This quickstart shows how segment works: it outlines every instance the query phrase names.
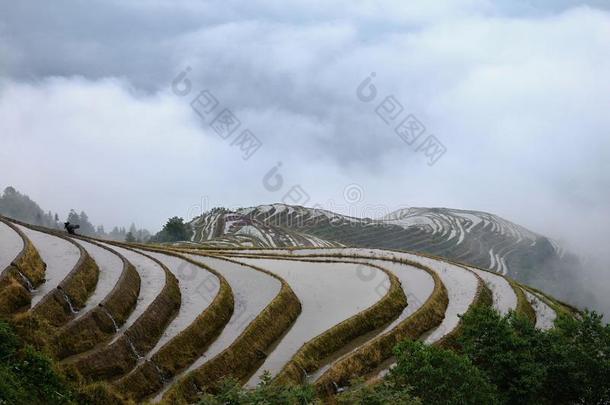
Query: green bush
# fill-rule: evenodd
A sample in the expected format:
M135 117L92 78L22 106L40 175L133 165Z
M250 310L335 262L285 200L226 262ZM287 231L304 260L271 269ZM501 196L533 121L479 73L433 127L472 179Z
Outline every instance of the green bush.
M20 405L41 404L82 404L86 405L119 404L126 402L109 388L108 384L100 383L82 386L79 381L77 374L69 379L59 370L51 358L23 342L6 322L0 321L0 404L16 404Z
M462 332L458 340L461 350L479 369L487 374L490 380L498 389L502 402L514 404L530 403L542 399L542 393L547 373L545 363L547 340L545 333L535 328L530 321L513 313L503 317L499 313L488 307L479 306L474 308L462 317Z
M19 347L19 339L12 329L8 324L4 322L0 322L0 360L5 361L10 357L13 356Z
M261 383L253 390L244 389L240 383L233 379L227 379L221 382L219 391L216 395L208 394L203 397L198 405L249 405L253 404L276 405L308 405L322 403L317 401L314 389L310 386L290 386L280 385L272 383L270 375L267 372L263 377Z
M601 316L593 312L585 312L579 317L560 316L555 323L555 328L548 331L537 330L531 321L514 313L503 316L489 307L482 306L474 308L462 317L461 333L456 342L456 352L416 342L403 342L396 349L397 365L379 385L371 386L355 383L349 391L337 397L339 404L368 404L372 405L388 403L405 404L415 403L415 396L426 404L476 403L529 404L610 404L610 326L603 324Z
M52 360L47 356L37 351L33 347L23 344L8 324L0 321L0 403L25 404L43 403L48 404L70 404L72 395L63 378L55 369Z
M610 326L603 324L602 317L594 312L585 312L578 318L560 315L555 324L555 328L548 331L537 330L528 320L513 313L503 317L489 308L477 307L463 317L463 331L458 340L463 354L469 358L489 379L497 387L502 403L517 404L544 403L555 404L605 404L610 403Z
M3 362L0 366L0 404L10 404L25 403L24 399L28 398L28 394L26 386L22 384L12 367L7 365Z
M187 223L185 223L183 218L175 217L171 217L166 223L160 231L150 239L151 242L155 242L159 243L166 242L171 242L186 241L190 240L192 233L191 226Z
M404 341L395 348L397 363L386 378L398 388L412 387L411 392L426 404L493 404L498 403L496 389L489 381L488 377L473 365L469 359L450 350L435 346L430 346L418 341Z
M610 325L603 325L602 316L592 312L585 312L581 319L564 316L560 316L556 323L556 328L548 332L550 346L546 357L547 375L547 382L545 386L544 396L554 403L569 403L606 404L610 403Z
M393 382L388 380L383 380L380 384L374 385L366 384L363 380L358 380L352 383L352 387L347 391L337 396L337 403L340 405L351 405L355 404L372 405L384 405L388 404L399 405L421 405L422 401L412 396L412 391L411 387L399 386Z

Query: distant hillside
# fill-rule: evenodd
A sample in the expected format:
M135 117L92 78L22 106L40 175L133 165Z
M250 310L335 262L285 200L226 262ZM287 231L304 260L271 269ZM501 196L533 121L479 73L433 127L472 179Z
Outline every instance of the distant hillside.
M149 231L145 229L138 229L133 222L129 228L121 227L114 227L110 232L106 232L102 224L96 227L91 223L87 214L83 211L78 212L73 209L68 212L66 216L59 217L59 213L45 212L37 202L33 200L26 194L20 192L11 186L7 186L0 195L0 215L34 225L41 226L53 229L63 229L65 221L69 222L80 227L78 233L82 235L91 236L121 241L128 239L132 239L132 241L147 241L151 236Z
M216 247L258 247L262 248L285 247L338 247L343 245L338 242L334 242L309 234L292 229L286 224L278 226L271 223L264 217L260 220L251 215L249 209L234 211L223 209L214 209L209 213L193 220L190 224L194 231L193 241ZM289 209L293 207L284 206Z
M411 208L396 211L381 219L359 218L350 217L325 210L281 204L273 204L234 210L216 209L193 220L191 224L195 232L191 241L219 247L236 247L346 246L406 250L441 256L491 270L534 285L579 305L593 305L592 300L585 288L580 286L577 275L581 266L579 259L566 251L554 241L491 213L444 208Z
M26 195L21 193L14 188L9 186L0 195L0 215L2 215L29 223L52 228L58 228L60 224L58 215L50 212L44 212L40 206Z

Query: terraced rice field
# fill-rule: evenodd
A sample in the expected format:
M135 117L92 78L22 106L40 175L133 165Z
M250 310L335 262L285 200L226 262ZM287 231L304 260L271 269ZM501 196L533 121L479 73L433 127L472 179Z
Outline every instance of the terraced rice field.
M493 296L493 305L496 310L502 314L507 314L512 310L516 310L518 305L518 298L510 283L505 278L493 273L470 267L467 268L479 276L491 291Z
M0 221L0 271L6 269L22 250L24 245L21 236L13 229L8 225Z
M16 225L32 242L36 247L42 259L46 264L45 281L32 295L32 305L33 307L50 292L57 287L62 280L72 271L77 264L81 256L81 252L76 245L68 240L56 236L30 229L21 225Z
M181 258L156 252L147 252L140 249L140 252L145 253L158 260L166 266L174 275L178 279L181 293L181 304L179 312L173 320L167 327L161 338L155 346L146 356L147 358L151 357L160 349L173 338L190 326L201 313L205 311L215 298L219 291L220 284L217 276Z
M172 383L194 370L198 369L203 365L221 353L233 343L255 319L259 313L263 311L279 293L281 288L281 282L270 275L248 266L216 258L193 255L185 255L193 260L213 268L226 278L233 292L235 299L235 308L231 318L222 332L203 354L185 370L166 384L164 388L155 398L155 402L159 402L166 391L170 388Z
M384 268L397 276L406 295L408 304L397 318L383 329L380 334L389 332L415 312L429 299L433 292L435 284L432 276L423 269L410 265L398 262L386 261L379 259L357 259L358 262L376 265ZM384 282L371 277L372 282L380 284Z
M110 293L114 289L120 278L124 267L124 263L121 257L114 251L96 244L75 238L75 242L84 248L97 264L100 270L96 289L88 300L86 306L77 314L77 319L85 315L90 310L97 307Z
M114 250L135 266L141 280L141 284L140 293L137 301L137 305L129 317L119 331L111 343L115 342L122 334L125 330L129 329L150 306L153 302L161 293L166 283L166 275L164 270L159 263L150 258L145 255L132 250L107 244L103 244L105 246Z
M59 361L74 365L87 380L108 380L118 391L138 402L196 402L198 396L224 377L234 376L250 388L259 383L264 370L279 381L310 382L326 392L345 385L353 377L368 376L388 368L392 362L391 348L402 339L420 339L429 344L443 344L460 330L460 316L476 304L492 305L503 314L513 310L531 313L540 329L552 328L560 304L503 276L430 256L389 250L335 247L298 249L204 250L134 246L77 238L67 239L41 229L16 224L18 231L0 221L0 269L3 273L0 294L3 312L46 317L53 326L48 345ZM34 274L44 271L42 282L30 287L17 273ZM8 288L21 289L17 296L30 298L10 306ZM32 310L44 301L46 310Z
M378 336L386 334L392 331L423 306L424 303L429 300L434 290L435 284L434 278L426 271L422 269L408 264L397 262L378 259L353 259L355 262L374 265L387 270L396 275L400 282L408 303L399 316L387 325L366 335L354 342L331 358L321 367L309 376L308 381L313 382L317 381L323 374L342 359L347 358L359 348L365 345ZM387 283L387 279L382 273L378 272L374 273L364 267L360 267L359 272L361 276L373 285L378 286L382 286ZM338 262L346 259L334 258L329 258ZM318 257L317 260L330 260L328 258ZM311 260L317 259L313 256L307 256Z
M196 369L215 356L230 346L233 341L237 338L256 317L277 295L281 288L281 281L267 274L250 267L216 258L187 255L187 256L216 270L227 279L235 298L235 308L230 320L217 339L213 342L205 353L198 359L193 364L186 372Z
M293 288L302 305L302 312L296 322L246 385L253 386L258 384L263 371L269 371L272 377L277 375L303 344L336 325L374 304L387 290L382 289L381 293L376 291L376 285L368 282L367 278L359 277L359 268L357 264L339 263L302 262L270 259L239 259L243 263L253 265L264 268L285 279ZM369 268L376 278L381 278L386 275L376 274L380 270Z
M524 290L527 299L534 310L536 314L536 327L540 329L545 330L552 328L555 319L557 315L555 311L538 295L532 292Z

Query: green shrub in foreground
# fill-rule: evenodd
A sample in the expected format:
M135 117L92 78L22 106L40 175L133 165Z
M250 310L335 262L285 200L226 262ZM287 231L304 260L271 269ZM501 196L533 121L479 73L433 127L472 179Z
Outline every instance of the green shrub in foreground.
M503 317L499 313L488 307L475 307L462 317L462 332L458 339L459 350L468 357L477 367L487 375L489 379L497 388L502 402L514 404L530 403L541 400L547 375L548 337L546 333L536 329L530 321L513 313Z
M588 404L610 404L610 326L603 324L602 317L594 312L585 311L580 318L561 315L556 321L554 330L542 331L534 328L528 320L513 313L503 317L490 308L476 307L463 317L462 333L458 340L461 352L466 356L483 372L498 389L502 402L512 404L523 404L538 403L561 404L583 403Z
M47 356L37 351L29 345L23 345L10 326L4 322L0 322L0 404L6 403L17 404L33 404L37 403L54 404L64 404L71 403L71 392L61 376L55 369L52 360Z
M424 404L493 404L498 403L496 389L489 381L488 377L473 365L469 359L450 350L435 346L430 346L418 341L406 341L399 344L395 349L397 364L389 373L387 380L393 383L395 387L411 387L413 395L421 399Z
M16 334L8 323L0 321L0 405L8 404L22 405L43 404L47 405L72 404L94 405L117 404L126 403L123 399L114 393L107 383L99 383L84 385L80 385L77 378L72 382L59 370L51 358L23 342Z
M391 381L387 380L383 380L377 385L370 385L361 380L355 382L349 390L337 396L337 400L338 404L343 405L361 404L368 405L384 405L388 404L397 405L420 405L423 403L420 400L412 396L412 388L398 385Z
M277 405L295 405L316 404L321 403L316 400L315 390L310 386L283 386L271 383L271 378L267 372L263 377L261 382L256 389L252 390L243 389L240 383L233 379L227 379L222 382L217 395L206 394L199 403L201 405L247 405L254 404Z

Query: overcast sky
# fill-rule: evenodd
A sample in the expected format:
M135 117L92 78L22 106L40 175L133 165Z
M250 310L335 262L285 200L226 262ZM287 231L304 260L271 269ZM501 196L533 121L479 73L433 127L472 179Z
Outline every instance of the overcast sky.
M0 2L0 186L13 185L49 209L65 214L70 208L85 209L94 223L129 225L132 221L156 231L170 215L189 217L217 205L236 207L296 199L285 195L297 184L308 197L307 206L316 204L345 213L370 216L406 206L447 207L490 211L576 247L605 252L610 240L610 13L603 2L486 0L394 2L330 1L88 1ZM413 115L426 129L410 146L394 130L407 115ZM226 107L242 124L230 135L209 124ZM247 128L263 145L245 161L238 139ZM432 134L447 150L432 166L421 145ZM203 120L190 105L196 98L203 107L203 89L219 103ZM280 184L269 171L279 163ZM188 67L187 82L173 80ZM372 82L357 87L374 72Z

